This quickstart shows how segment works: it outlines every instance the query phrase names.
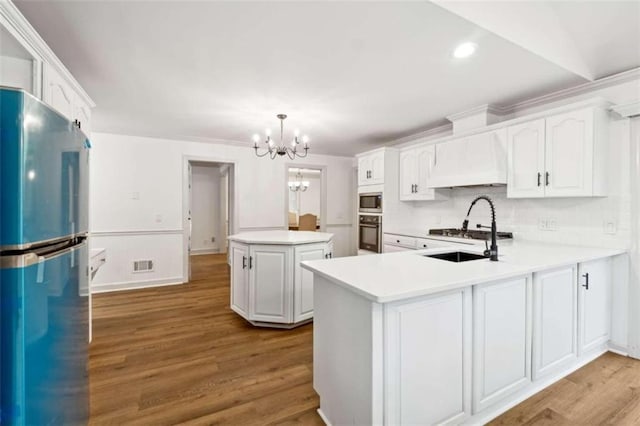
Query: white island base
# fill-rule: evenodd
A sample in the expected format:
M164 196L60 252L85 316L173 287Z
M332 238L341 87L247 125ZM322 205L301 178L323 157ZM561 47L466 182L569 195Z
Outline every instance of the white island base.
M611 288L615 281L625 279L627 257L621 251L562 247L557 249L521 246L506 251L502 262L476 261L457 264L419 256L437 250L337 259L333 262L313 261L302 266L314 272L314 387L320 397L319 414L327 424L378 425L415 424L483 424L599 356L608 350L611 322Z
M333 244L332 240L333 234L318 232L296 231L258 231L237 234L230 236L229 258L231 269L231 309L255 326L278 328L292 328L313 321L313 273L301 269L300 262L307 260L327 259L332 257Z

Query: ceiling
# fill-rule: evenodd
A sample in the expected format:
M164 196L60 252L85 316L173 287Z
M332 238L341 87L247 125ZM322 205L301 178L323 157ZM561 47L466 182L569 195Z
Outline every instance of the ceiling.
M349 155L445 123L444 117L483 104L506 105L640 66L640 2L518 2L505 8L505 2L347 2L81 1L29 1L14 2L97 104L91 126L95 131L190 140L251 142L251 135L270 126L277 135L277 113L286 113L285 137L297 128L311 137L311 152ZM479 46L475 56L456 61L451 54L457 43L471 40Z

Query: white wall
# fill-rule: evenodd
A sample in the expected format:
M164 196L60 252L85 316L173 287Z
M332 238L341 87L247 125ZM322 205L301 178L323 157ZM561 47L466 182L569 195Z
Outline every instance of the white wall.
M220 168L216 166L192 166L191 210L192 214L191 253L195 254L214 253L219 251L221 237L220 232L222 201L220 190Z
M90 184L92 193L90 211L91 219L92 247L103 247L107 249L108 261L92 283L93 291L106 291L117 288L132 288L183 281L183 220L182 213L184 156L210 159L214 161L235 163L236 169L238 198L236 231L255 229L285 229L287 225L285 220L287 161L280 158L273 160L255 157L252 149L244 146L169 140L93 132L92 137L91 169ZM352 229L353 223L352 158L320 155L310 155L305 159L296 159L296 163L325 166L328 181L326 231L334 234L334 252L336 256L355 255ZM155 261L156 270L148 273L131 273L131 262L136 259L151 259Z

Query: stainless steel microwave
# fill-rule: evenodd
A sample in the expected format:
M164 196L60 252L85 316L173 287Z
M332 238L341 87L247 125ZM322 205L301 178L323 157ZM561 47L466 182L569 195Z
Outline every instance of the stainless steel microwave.
M382 195L381 191L376 193L363 193L359 194L359 207L358 209L360 213L382 213Z

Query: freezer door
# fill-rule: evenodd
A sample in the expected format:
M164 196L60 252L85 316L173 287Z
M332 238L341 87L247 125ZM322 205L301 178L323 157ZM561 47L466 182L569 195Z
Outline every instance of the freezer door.
M87 243L83 244L43 257L30 254L22 256L2 257L0 296L0 425L43 425L86 424L88 420L88 382L87 359L88 337L88 254Z
M0 202L2 209L0 220L0 250L22 249L86 233L88 228L88 161L89 143L84 134L65 118L34 97L21 91L0 88L0 138Z

